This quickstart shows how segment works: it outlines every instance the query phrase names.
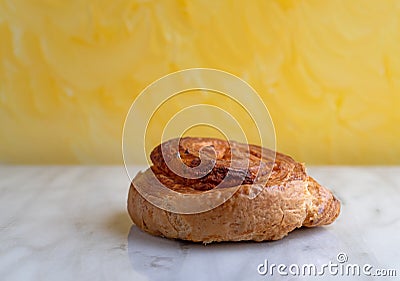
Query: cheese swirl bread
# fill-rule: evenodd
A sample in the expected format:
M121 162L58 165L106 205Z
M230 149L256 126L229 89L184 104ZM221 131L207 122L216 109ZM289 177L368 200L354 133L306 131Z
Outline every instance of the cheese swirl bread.
M330 224L337 218L340 212L340 202L329 190L319 184L306 173L304 165L295 161L289 156L258 146L210 138L187 138L169 140L157 146L150 155L153 165L143 173L139 173L132 181L128 197L128 211L134 223L143 230L154 235L206 243L221 241L234 241L249 240L260 241L281 239L291 231L302 226L311 227ZM180 195L192 195L200 201L205 200L201 195L207 195L211 198L225 198L221 204L203 212L191 213L181 213L169 210L170 203L161 207L149 202L147 194L153 194L153 197L163 193L158 190L160 185Z

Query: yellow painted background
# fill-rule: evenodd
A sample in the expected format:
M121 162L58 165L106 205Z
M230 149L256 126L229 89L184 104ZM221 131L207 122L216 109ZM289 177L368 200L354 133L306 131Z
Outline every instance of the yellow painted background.
M94 1L64 1L52 0L11 1L0 0L0 163L68 163L118 164L122 162L121 149L121 138L124 119L132 101L149 83L171 72L192 67L207 67L225 70L242 78L255 88L269 108L277 131L277 149L309 164L400 164L400 1L330 1L192 1ZM149 143L157 142L150 135Z

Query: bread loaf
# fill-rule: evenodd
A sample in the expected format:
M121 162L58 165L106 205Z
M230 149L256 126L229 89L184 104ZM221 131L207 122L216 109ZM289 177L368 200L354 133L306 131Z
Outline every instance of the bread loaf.
M132 181L128 197L128 211L134 223L143 230L154 235L206 243L221 241L231 241L252 240L257 241L281 239L291 231L302 226L311 227L330 224L336 219L340 211L340 203L331 192L306 174L304 165L295 161L291 157L259 146L208 138L188 138L169 140L155 148L150 155L153 165L143 173L139 173ZM233 190L232 195L221 204L211 209L195 213L181 213L169 210L170 203L158 205L148 201L146 194L152 194L157 197L159 185L178 194L190 195L201 200L206 200L201 194L221 198ZM164 198L159 198L158 202L162 202Z

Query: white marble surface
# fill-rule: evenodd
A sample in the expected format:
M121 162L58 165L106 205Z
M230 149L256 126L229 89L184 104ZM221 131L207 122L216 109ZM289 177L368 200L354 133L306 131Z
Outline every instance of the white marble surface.
M374 268L397 269L397 278L374 278L397 280L400 274L400 167L313 167L308 169L310 174L335 192L342 202L342 214L332 226L310 229L296 230L283 240L273 242L253 243L249 242L202 245L169 240L151 236L138 230L131 222L126 211L126 202L129 180L123 167L94 167L74 166L56 167L0 166L0 280L152 280L273 280L282 276L259 275L256 267L266 259L271 263L297 264L312 263L318 265L336 261L337 253L344 252L349 257L348 263L371 264ZM285 276L286 280L310 280L310 277ZM370 277L345 277L345 280L375 280ZM332 280L342 280L343 276L323 276Z

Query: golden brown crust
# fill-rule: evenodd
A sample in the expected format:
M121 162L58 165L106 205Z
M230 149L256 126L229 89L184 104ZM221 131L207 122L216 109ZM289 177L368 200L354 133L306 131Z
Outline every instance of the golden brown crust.
M217 241L229 241L252 240L259 241L281 239L294 229L303 226L311 227L332 223L340 213L340 202L327 190L306 174L304 165L295 161L290 157L258 146L207 138L185 138L180 140L172 140L156 147L150 155L154 165L143 173L139 173L133 181L131 185L128 197L128 211L135 224L142 229L154 235L206 243ZM152 173L168 189L184 194L200 194L208 190L222 194L231 188L238 189L225 203L208 211L194 214L181 214L167 211L153 205L138 192L135 183L142 182L152 183ZM211 162L214 166L206 175L196 179L178 176L168 167L178 168L182 167L173 163L178 156L189 167L198 167L200 162L204 163ZM232 165L232 158L243 159L246 155L249 160L247 165ZM219 189L219 185L233 169L233 177ZM202 147L212 147L215 151L207 150L202 154L201 162L199 152ZM147 191L157 193L157 190L150 190L156 185L150 184ZM190 173L190 169L186 171L182 170L178 172ZM268 181L261 180L269 176Z
M175 181L183 184L192 186L194 189L205 190L213 189L225 179L223 187L227 187L254 182L258 178L268 175L274 163L275 154L272 150L262 149L258 146L243 144L231 141L230 143L224 140L209 138L184 138L180 139L173 139L158 146L153 150L150 156L153 163L152 169L157 174L163 174L172 177ZM194 168L198 167L203 160L204 166L199 170ZM175 173L177 172L185 176L179 176ZM228 180L226 178L228 172L230 176ZM200 158L200 151L204 152ZM204 176L199 176L203 172Z
M340 203L338 199L327 189L322 186L311 177L308 177L308 190L312 196L312 200L308 207L308 214L302 226L311 227L330 224L339 216L340 210Z

